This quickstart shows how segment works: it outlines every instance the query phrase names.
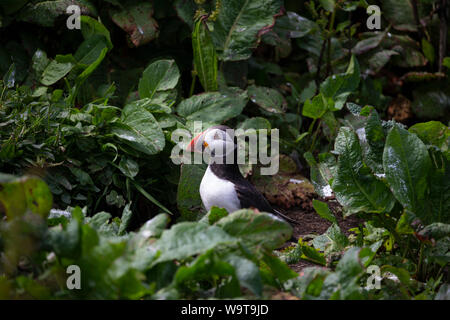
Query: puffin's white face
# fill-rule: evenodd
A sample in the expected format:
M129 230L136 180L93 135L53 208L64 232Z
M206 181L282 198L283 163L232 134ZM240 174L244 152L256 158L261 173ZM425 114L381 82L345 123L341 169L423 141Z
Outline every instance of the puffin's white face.
M217 128L210 128L200 134L192 140L188 148L189 151L198 152L204 152L214 158L222 158L230 154L234 151L235 145L233 138L225 131Z

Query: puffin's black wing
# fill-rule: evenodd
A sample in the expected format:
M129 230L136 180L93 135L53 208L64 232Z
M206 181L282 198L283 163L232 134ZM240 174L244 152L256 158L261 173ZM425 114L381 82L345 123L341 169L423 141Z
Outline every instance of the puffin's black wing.
M248 208L252 207L264 212L273 213L290 222L298 225L298 222L288 217L279 211L272 208L271 206L263 195L249 182L243 178L239 182L235 184L235 189L239 200L241 204L241 208Z
M262 194L249 182L243 178L239 183L235 183L234 186L242 208L248 208L252 207L262 211L271 213L275 212L271 206Z

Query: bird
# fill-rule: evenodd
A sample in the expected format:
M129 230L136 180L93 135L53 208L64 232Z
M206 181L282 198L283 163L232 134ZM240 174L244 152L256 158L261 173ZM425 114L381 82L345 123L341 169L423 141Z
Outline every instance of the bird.
M226 130L233 130L225 125L213 126L202 132L192 139L186 149L188 152L204 152L206 148L209 148L210 154L216 161L210 161L208 166L201 181L199 190L202 202L208 212L213 206L226 209L230 213L234 212L240 209L249 208L257 209L261 212L265 212L274 214L292 223L297 223L296 221L286 216L278 210L273 209L267 200L249 181L244 178L239 169L237 162L237 147L236 138L229 135ZM226 162L226 158L231 156L235 159L232 163Z

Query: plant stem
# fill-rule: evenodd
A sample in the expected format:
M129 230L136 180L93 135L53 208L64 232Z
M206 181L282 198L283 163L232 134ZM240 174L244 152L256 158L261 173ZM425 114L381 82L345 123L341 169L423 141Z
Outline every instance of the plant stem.
M440 32L439 53L439 67L438 71L441 72L443 71L443 61L446 53L447 43L447 35L448 31L447 24L447 0L441 0L440 3L440 7L438 13L440 20Z
M195 84L197 75L196 72L193 71L192 74L192 79L189 95L190 98L192 96L195 88Z
M418 279L421 279L421 272L423 261L423 255L424 245L425 244L421 243L419 253L419 259L418 263L417 272Z
M336 7L335 7L332 13L331 19L330 21L328 33L327 38L327 44L328 42L327 51L327 63L326 76L327 76L332 72L331 67L331 40L334 29L335 20L336 14Z
M314 133L312 143L310 149L311 153L312 152L315 145L317 136L319 131L320 131L321 124L321 120L319 118L318 124Z

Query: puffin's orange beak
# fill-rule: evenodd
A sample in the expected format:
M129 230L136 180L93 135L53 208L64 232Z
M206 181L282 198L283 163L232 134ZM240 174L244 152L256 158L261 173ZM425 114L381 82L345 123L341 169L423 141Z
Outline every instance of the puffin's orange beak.
M205 131L199 134L193 139L191 141L186 149L189 152L200 152L200 154L203 150L203 147L207 147L209 145L205 142L207 141L203 141L204 137L203 136L205 132Z

